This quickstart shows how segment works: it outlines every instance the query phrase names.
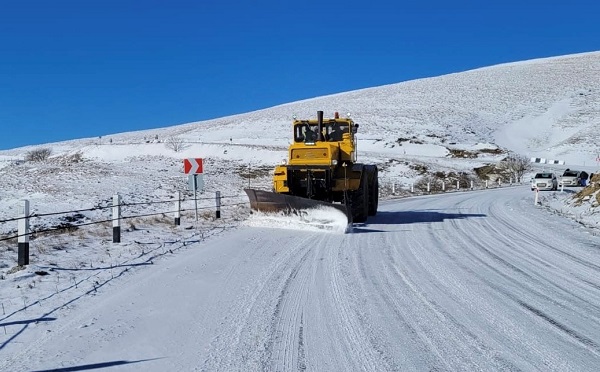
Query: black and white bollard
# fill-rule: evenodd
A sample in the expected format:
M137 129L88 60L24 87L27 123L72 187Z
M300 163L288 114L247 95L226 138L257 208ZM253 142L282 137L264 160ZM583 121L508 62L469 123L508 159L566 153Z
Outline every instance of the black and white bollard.
M29 233L30 235L29 226L29 201L24 199L24 202L20 209L18 224L18 265L20 266L29 265Z
M216 191L216 217L218 220L221 216L220 205L221 207L221 200L220 191Z
M112 217L113 233L113 243L120 243L120 227L121 211L120 207L121 203L120 195L116 193L113 197Z
M174 222L176 226L179 226L180 225L181 205L181 192L177 190L176 195L175 215L175 217Z

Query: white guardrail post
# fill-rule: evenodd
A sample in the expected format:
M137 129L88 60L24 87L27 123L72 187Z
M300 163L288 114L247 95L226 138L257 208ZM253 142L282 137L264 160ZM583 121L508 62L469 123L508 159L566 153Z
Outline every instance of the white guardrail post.
M121 211L120 206L121 208L121 200L119 194L115 194L113 197L112 218L113 232L113 243L120 243L120 227Z
M220 205L221 207L221 200L220 191L216 191L216 197L215 195L216 201L216 217L218 220L221 216Z
M175 215L174 222L176 226L179 226L180 224L181 208L181 192L177 190L176 195Z
M24 199L24 202L20 208L19 214L18 227L18 266L24 266L29 264L29 236L30 232L29 227L29 201Z

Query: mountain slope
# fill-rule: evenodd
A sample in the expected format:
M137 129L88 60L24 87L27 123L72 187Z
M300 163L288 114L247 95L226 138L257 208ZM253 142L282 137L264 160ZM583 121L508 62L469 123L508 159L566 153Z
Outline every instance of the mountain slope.
M271 167L287 156L286 149L291 137L290 128L293 114L301 118L315 118L317 110L324 110L326 118L337 111L344 115L349 112L359 125L359 159L379 164L382 184L413 182L426 172L473 172L473 168L498 162L509 150L525 156L564 160L567 166L593 165L598 152L598 128L600 124L600 52L588 53L512 63L442 76L405 82L310 99L234 116L152 130L116 134L102 138L79 139L33 147L26 147L0 152L0 172L3 182L0 188L0 218L14 215L20 198L34 199L41 205L84 207L110 199L112 193L121 192L133 201L145 198L161 198L177 189L186 190L187 177L182 173L181 158L200 157L205 159L206 192L218 190L237 192L251 183L253 187L269 188ZM51 147L53 155L50 161L41 163L21 162L28 152L39 147ZM165 143L174 138L184 141L185 147L176 152ZM470 152L470 156L455 155Z

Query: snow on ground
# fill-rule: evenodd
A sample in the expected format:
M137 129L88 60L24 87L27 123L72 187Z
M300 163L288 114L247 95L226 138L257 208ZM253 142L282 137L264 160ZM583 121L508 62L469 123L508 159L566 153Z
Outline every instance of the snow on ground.
M378 215L367 223L355 226L352 235L319 231L242 226L227 221L193 229L169 230L157 224L143 225L125 235L126 243L103 245L110 258L103 262L87 262L92 256L70 263L63 259L32 267L49 275L19 272L18 289L11 286L10 293L19 296L6 303L6 312L0 321L5 333L0 349L0 369L13 371L108 368L153 371L176 370L221 371L244 370L377 371L400 370L508 370L595 371L600 357L600 324L595 310L600 306L598 275L600 237L592 230L533 205L527 185L382 201ZM53 257L71 254L57 249Z
M360 124L358 150L360 161L378 164L382 201L423 194L423 190L410 191L421 178L441 172L447 180L447 194L456 193L449 175L463 173L473 177L475 168L501 161L508 153L566 161L564 165L535 164L531 172L550 169L560 174L568 167L598 174L600 94L600 53L585 54L505 65L311 99L235 116L165 128L0 151L0 302L2 306L0 351L14 360L20 356L17 345L35 341L45 324L80 308L78 300L101 293L103 288L132 281L156 262L168 265L170 256L185 255L228 234L233 228L258 229L278 227L282 238L292 228L327 241L349 240L344 219L336 212L313 211L296 219L250 214L244 188L270 189L272 168L287 156L292 116L315 119L317 110L324 110L326 118L335 112L348 113ZM539 193L540 206L534 206L534 192L525 193L521 201L540 211L598 229L600 216L595 194L579 202L572 197L582 188L570 188L560 191ZM30 201L32 215L32 230L49 230L30 237L31 264L24 268L16 267L17 252L16 221L25 198ZM204 191L200 194L198 220L182 162L183 158L204 158ZM111 202L117 192L125 204L122 243L112 243ZM41 162L24 161L29 152L45 147L52 149L51 159ZM174 226L174 211L179 191L184 199L181 226ZM215 192L222 194L222 219L215 218ZM81 329L93 329L94 320L81 320ZM206 365L220 365L217 349ZM490 180L489 187L511 188L507 179L498 185ZM370 229L360 225L349 231L357 235ZM182 139L182 147L175 151L168 143ZM473 178L477 190L485 188L484 181ZM512 188L528 188L529 173L524 176L523 185ZM484 191L467 191L463 184L460 195ZM224 347L226 339L213 341L219 347ZM26 320L22 315L39 314ZM52 230L73 225L69 230Z
M339 210L334 208L323 207L319 208L299 211L295 214L290 215L281 213L280 214L253 212L251 217L243 223L248 226L258 227L279 228L286 229L340 233L352 232L352 226L348 224L347 216Z

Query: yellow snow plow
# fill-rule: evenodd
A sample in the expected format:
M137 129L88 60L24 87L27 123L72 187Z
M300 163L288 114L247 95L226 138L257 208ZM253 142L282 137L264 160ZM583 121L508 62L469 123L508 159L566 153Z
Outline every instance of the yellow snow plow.
M317 111L317 119L293 120L293 141L288 150L288 158L285 164L275 166L272 192L252 189L245 189L250 201L251 208L256 211L293 213L322 206L332 207L341 211L347 216L349 222L365 222L369 216L375 216L378 208L378 170L376 166L357 162L356 143L356 133L359 127L349 118L340 118L337 112L331 119L323 119L323 111Z

